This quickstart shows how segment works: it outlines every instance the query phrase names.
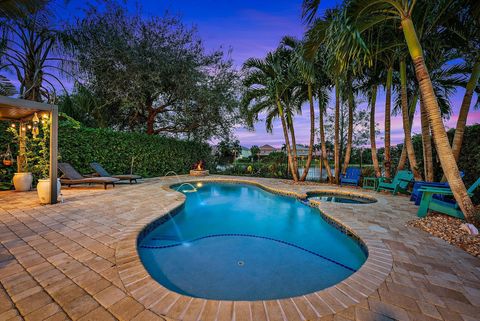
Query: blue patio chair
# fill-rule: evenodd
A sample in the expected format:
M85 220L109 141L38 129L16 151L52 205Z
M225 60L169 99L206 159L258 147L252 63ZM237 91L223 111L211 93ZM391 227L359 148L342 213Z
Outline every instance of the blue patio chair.
M411 198L410 196L410 201L413 201L417 207L420 203L422 198L422 193L423 193L421 189L423 187L429 187L448 188L449 186L448 182L434 182L416 181L414 184L412 191ZM445 200L445 197L442 195L435 195L433 196L436 200L437 199ZM460 175L462 179L465 175L463 171L460 171Z
M351 167L347 168L346 173L341 175L340 180L340 184L341 186L346 185L352 185L356 186L359 184L361 173L361 169L356 167Z

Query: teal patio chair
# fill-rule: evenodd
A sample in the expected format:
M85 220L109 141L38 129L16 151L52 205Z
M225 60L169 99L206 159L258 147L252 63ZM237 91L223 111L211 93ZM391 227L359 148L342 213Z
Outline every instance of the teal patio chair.
M376 192L385 190L391 192L394 196L399 192L407 192L408 185L412 181L414 176L412 172L408 170L402 170L398 171L393 179L389 179L383 177L379 178L378 186ZM391 182L386 181L391 180Z
M464 219L464 216L460 209L458 205L455 201L450 201L447 199L437 199L432 196L434 195L453 196L453 193L449 187L435 187L425 186L420 188L420 190L422 193L422 197L419 208L417 214L418 217L425 217L430 210L451 216L457 218ZM480 178L478 178L468 189L467 191L470 197L473 196L473 193L478 186L480 186Z

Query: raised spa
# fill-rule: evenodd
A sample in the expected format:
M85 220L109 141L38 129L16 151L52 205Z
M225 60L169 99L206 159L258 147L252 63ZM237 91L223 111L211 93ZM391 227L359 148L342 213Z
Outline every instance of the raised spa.
M324 192L307 192L307 200L313 200L321 202L346 203L351 204L364 204L375 203L376 201L375 199L354 195L350 195L338 193Z
M359 242L327 222L319 211L294 198L273 194L255 186L241 184L193 182L196 191L187 193L184 206L152 223L141 232L138 238L138 251L143 264L154 279L167 288L178 293L194 297L221 300L257 300L278 299L302 295L321 290L340 282L359 269L366 259L366 251ZM191 185L183 185L179 190L185 192L194 190Z

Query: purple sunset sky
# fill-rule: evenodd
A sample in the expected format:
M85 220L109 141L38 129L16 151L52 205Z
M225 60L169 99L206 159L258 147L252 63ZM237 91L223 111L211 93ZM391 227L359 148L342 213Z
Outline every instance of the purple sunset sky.
M159 1L138 1L142 11L146 16L153 15L161 15L166 11L180 15L183 21L188 25L196 26L207 50L214 50L220 47L225 49L232 48L232 57L237 68L241 68L242 63L249 57L263 58L267 52L275 49L283 35L289 35L301 38L305 28L301 21L301 0L235 0L229 1L199 0L165 0ZM279 148L283 143L283 137L279 122L276 123L272 134L266 132L264 124L261 120L255 125L255 131L249 131L243 128L236 128L235 133L243 146L270 144ZM295 118L297 141L301 143L307 143L309 134L309 111L305 107L303 113ZM385 99L384 92L380 90L377 100L377 110L376 121L379 125L380 134L378 138L379 147L383 146L384 103ZM445 122L447 128L455 127L458 109L462 100L464 90L460 87L457 92L451 99L454 110L452 117ZM392 118L392 144L402 143L403 139L403 129L400 115ZM60 10L62 16L75 16L84 5L82 0L75 0L64 4ZM480 110L471 110L468 121L469 124L480 123ZM321 4L320 13L326 8L335 6L341 0L323 0ZM414 119L413 133L420 133L419 118L418 112ZM127 4L132 11L136 8L137 2L128 0ZM359 103L359 109L365 108L367 103Z

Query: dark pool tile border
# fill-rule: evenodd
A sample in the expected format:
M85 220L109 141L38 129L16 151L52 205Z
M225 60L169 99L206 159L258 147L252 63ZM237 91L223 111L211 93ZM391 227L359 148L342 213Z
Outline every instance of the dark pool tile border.
M369 230L367 225L356 228L350 228L348 223L339 220L319 209L321 214L337 224L344 226L345 230L364 243L368 254L367 259L357 272L341 282L329 288L306 295L292 298L275 300L281 307L289 308L293 300L306 300L319 317L336 313L365 299L381 285L389 274L393 265L393 259L390 251L386 245ZM190 302L192 298L175 293L163 287L151 277L142 264L137 251L137 243L139 234L151 223L159 219L158 214L154 214L139 219L137 223L126 229L124 238L118 242L115 256L120 278L123 284L132 297L152 311L160 315L169 316L173 305L183 297L186 302ZM285 190L268 186L268 181L260 182L238 178L206 177L194 180L189 177L184 182L200 181L244 183L254 185L276 194L302 198L305 194ZM168 212L180 209L184 203L185 197L173 199L170 208L165 211L162 216L167 216ZM215 301L216 304L224 301L195 299L198 303L205 305L210 301ZM167 187L175 184L162 184L162 189L175 193ZM262 302L268 312L269 301L251 301L255 302ZM368 280L370 283L368 287L362 285L360 280ZM184 315L188 312L189 305L185 302ZM364 225L364 223L352 221L353 225ZM337 291L344 296L331 296ZM328 312L323 308L328 305Z

